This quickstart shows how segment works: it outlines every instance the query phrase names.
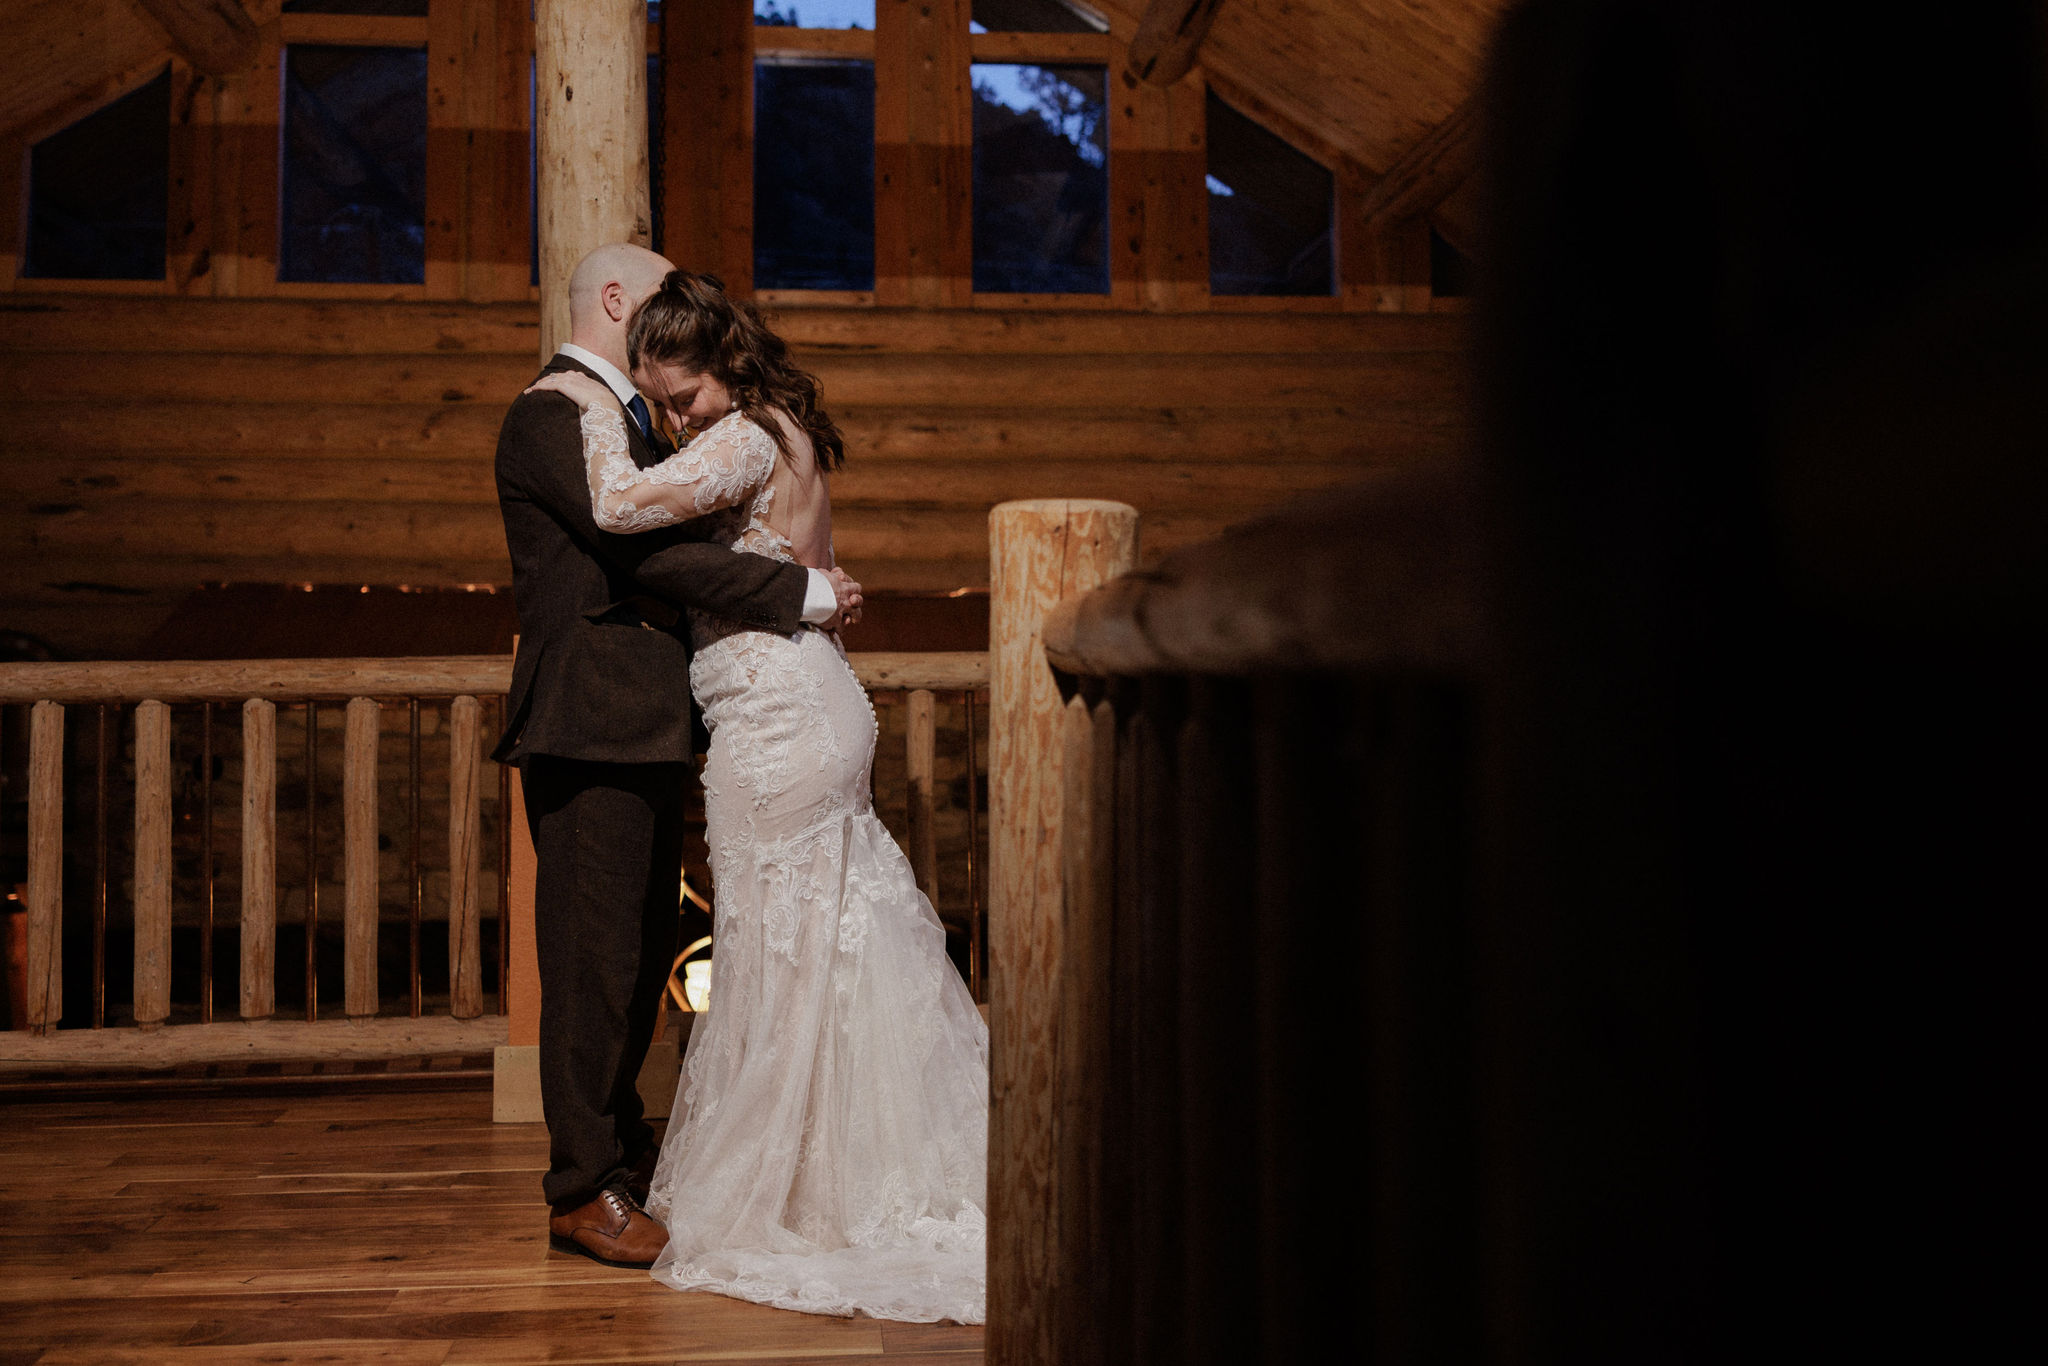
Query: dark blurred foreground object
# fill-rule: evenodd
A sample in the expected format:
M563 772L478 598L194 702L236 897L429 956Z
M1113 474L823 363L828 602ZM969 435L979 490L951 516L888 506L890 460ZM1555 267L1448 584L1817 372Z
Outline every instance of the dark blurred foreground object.
M2042 688L2034 659L2048 612L2048 256L2040 11L2015 5L1923 13L1906 29L1805 4L1537 0L1504 17L1483 91L1490 240L1482 243L1475 348L1482 439L1463 468L1404 467L1240 527L1052 611L1042 637L1065 688L1061 1027L1052 1083L1054 1266L1022 1304L991 1294L990 1348L1073 1363L1977 1361L2021 1332L2033 1179L2031 923L2044 903Z
M1883 22L1830 5L1544 0L1511 10L1498 31L1487 99L1491 211L1479 319L1483 497L1490 503L1496 639L1480 935L1482 1036L1502 1045L1481 1104L1514 1140L1496 1148L1498 1355L1521 1360L1709 1361L1777 1357L1979 1357L2017 1318L2025 1222L2020 1153L2036 1149L2017 1055L2039 991L2021 978L2020 932L2044 903L2041 689L2033 657L2048 617L2048 109L2040 6L1985 3Z

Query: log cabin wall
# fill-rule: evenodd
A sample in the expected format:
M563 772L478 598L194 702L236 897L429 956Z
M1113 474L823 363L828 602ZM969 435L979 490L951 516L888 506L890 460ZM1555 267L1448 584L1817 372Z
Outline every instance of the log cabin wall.
M492 485L491 455L502 409L534 373L539 320L530 282L530 31L525 0L431 0L424 17L280 13L277 0L246 4L259 35L252 63L227 75L203 75L131 0L90 0L78 5L30 4L24 52L105 51L118 70L15 90L0 139L0 354L0 628L34 633L67 655L107 657L129 653L199 583L503 584L510 578ZM836 488L838 553L872 588L939 591L987 585L987 508L1006 499L1061 495L1120 499L1144 510L1147 559L1306 491L1457 450L1465 432L1460 319L1429 293L1426 218L1370 222L1370 193L1385 177L1281 108L1235 91L1243 108L1333 170L1337 287L1325 298L1210 297L1203 150L1204 67L1161 89L1121 70L1134 16L1110 7L1106 34L967 34L968 0L880 0L873 34L750 28L738 0L669 0L647 43L663 63L662 247L680 262L747 280L751 96L756 47L862 48L877 64L876 283L870 292L781 291L760 295L847 431L849 463ZM423 47L429 68L424 281L405 285L287 283L278 280L279 64L286 43ZM929 73L968 60L1101 61L1109 73L1110 292L1101 296L975 294L966 267L969 144L958 91ZM27 148L168 67L172 89L166 268L162 281L55 281L21 276Z

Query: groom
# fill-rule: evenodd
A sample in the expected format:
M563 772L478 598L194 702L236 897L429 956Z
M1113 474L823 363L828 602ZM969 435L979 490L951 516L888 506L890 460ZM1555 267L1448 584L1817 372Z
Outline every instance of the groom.
M495 469L521 631L507 703L508 723L493 758L522 765L522 790L537 858L535 917L541 990L540 1081L551 1152L544 1188L555 1243L616 1265L649 1265L666 1243L666 1230L641 1209L657 1152L636 1088L676 946L683 837L683 798L693 749L685 605L787 635L805 622L848 624L860 613L860 587L838 570L826 573L693 539L690 525L630 536L601 533L593 523L577 405L562 394L541 391L516 398L501 427ZM645 468L666 452L627 374L626 329L633 311L674 267L652 251L620 243L599 248L581 260L570 278L570 337L542 372L581 371L608 385L627 408L631 456Z

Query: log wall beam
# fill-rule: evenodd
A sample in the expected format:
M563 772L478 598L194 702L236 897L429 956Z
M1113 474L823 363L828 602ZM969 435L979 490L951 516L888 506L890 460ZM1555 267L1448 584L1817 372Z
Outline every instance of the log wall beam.
M1150 0L1139 20L1127 52L1127 68L1140 80L1159 86L1170 86L1191 69L1222 0Z
M1452 196L1469 178L1477 161L1479 120L1475 100L1468 99L1423 137L1365 192L1356 210L1361 229L1369 235L1389 234L1398 225L1427 215Z
M136 0L137 4L162 26L180 54L196 69L210 76L226 76L238 71L254 59L259 40L259 30L239 0Z

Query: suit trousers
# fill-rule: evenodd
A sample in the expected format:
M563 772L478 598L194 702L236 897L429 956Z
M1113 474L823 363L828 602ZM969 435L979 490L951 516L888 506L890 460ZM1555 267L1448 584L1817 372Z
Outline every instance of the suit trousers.
M626 1170L654 1141L636 1087L677 946L684 829L684 794L691 772L684 763L605 763L534 754L523 763L524 795L536 856L535 918L541 995L539 1062L543 1107L550 1140L550 1168L542 1185L549 1204L581 1204L605 1189L623 1190Z

